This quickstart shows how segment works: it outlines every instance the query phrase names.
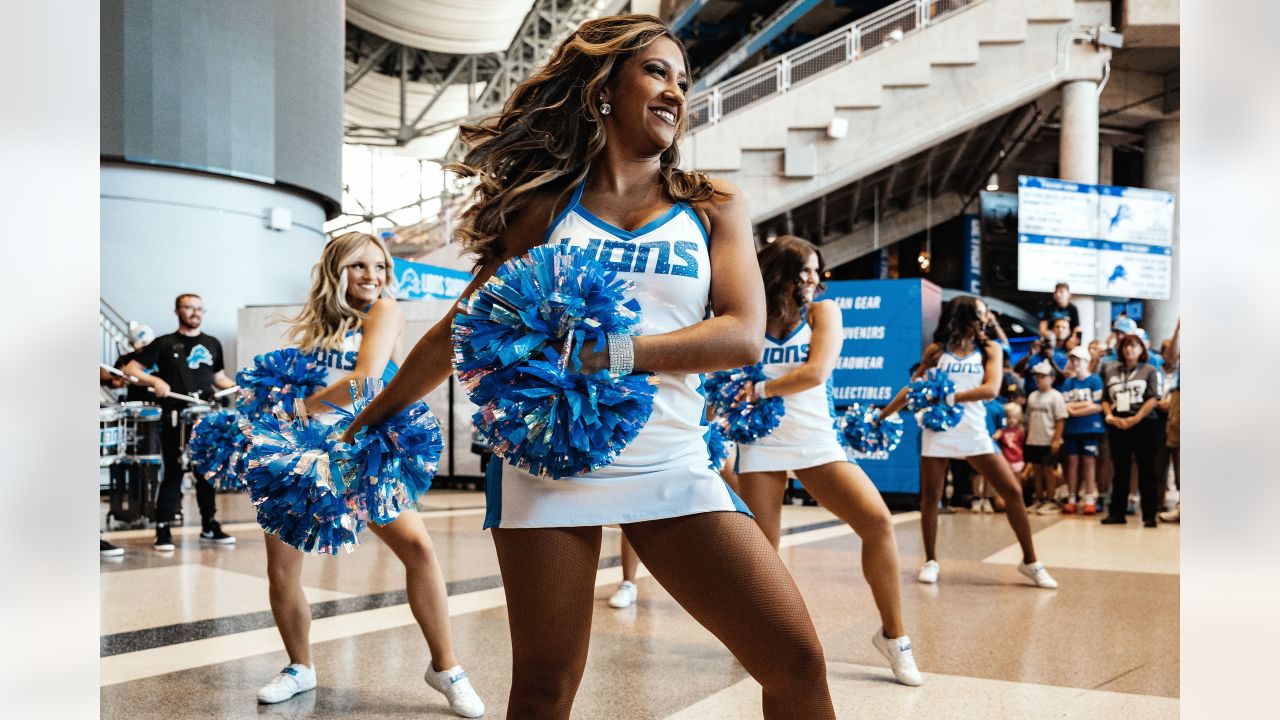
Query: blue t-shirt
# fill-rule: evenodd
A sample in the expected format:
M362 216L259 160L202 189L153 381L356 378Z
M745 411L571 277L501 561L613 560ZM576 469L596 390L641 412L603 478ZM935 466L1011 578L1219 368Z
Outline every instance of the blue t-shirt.
M1005 427L1007 414L1003 403L999 397L985 401L986 422L989 435L995 436L996 431Z
M1099 375L1092 374L1083 379L1073 376L1066 379L1059 389L1067 403L1090 401L1100 405L1103 397L1103 381ZM1063 435L1088 435L1105 433L1104 415L1101 412L1084 416L1071 416L1066 419Z

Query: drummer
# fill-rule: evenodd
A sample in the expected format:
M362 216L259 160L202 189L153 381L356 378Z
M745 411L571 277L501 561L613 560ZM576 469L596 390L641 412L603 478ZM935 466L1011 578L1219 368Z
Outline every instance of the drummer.
M153 341L155 337L154 332L148 324L131 324L128 336L132 348L131 352L119 356L114 363L115 368L124 371L130 362L136 360L142 350ZM112 387L124 387L126 391L126 401L138 401L151 402L155 400L156 396L148 391L148 386L141 382L129 382L117 375L110 375L113 380ZM152 365L143 369L148 373L156 372L156 367Z
M179 420L180 412L191 404L169 396L171 392L207 399L211 398L215 389L225 389L234 386L234 381L225 373L222 347L217 339L200 331L204 310L201 296L186 292L174 299L178 326L176 332L159 337L136 353L122 369L152 391L162 406L161 445L163 460L163 475L157 500L155 550L165 552L174 550L170 526L180 503L184 469L180 463L183 427ZM234 544L236 539L222 531L215 517L216 509L215 490L209 482L196 478L194 482L202 524L201 541L224 545Z

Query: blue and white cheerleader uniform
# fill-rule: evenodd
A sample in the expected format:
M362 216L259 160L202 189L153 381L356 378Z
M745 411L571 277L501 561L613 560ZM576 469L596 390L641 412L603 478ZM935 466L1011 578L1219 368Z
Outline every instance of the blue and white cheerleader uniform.
M650 419L634 440L607 466L586 475L555 480L540 478L495 457L488 465L486 477L487 510L484 527L517 528L588 526L636 522L716 511L750 512L718 475L710 469L703 422L705 402L698 373L661 373ZM707 231L690 205L682 202L639 229L626 231L596 217L580 204L583 188L580 184L567 207L552 222L543 241L581 247L634 285L631 295L641 306L641 335L671 332L704 320L708 310L711 272Z
M981 400L957 403L963 410L962 420L955 426L945 431L922 430L921 455L925 457L960 458L996 453L997 449L988 431L986 407ZM978 387L982 384L985 374L985 366L981 352L976 349L964 357L958 357L947 351L943 352L936 367L950 378L957 393Z
M849 459L839 442L835 425L836 418L829 376L827 383L793 394L782 396L785 411L777 428L767 435L752 442L738 445L737 473L797 470ZM802 312L800 325L783 340L766 335L762 357L763 372L768 380L780 377L800 367L808 360L812 331L807 319L807 306Z

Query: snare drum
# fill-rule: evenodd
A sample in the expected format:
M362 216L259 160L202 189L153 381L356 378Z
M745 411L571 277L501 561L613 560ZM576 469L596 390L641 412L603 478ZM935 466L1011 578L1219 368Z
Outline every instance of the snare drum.
M131 459L143 462L160 462L162 457L161 442L161 427L162 411L160 406L152 403L132 401L122 404L124 419L124 435L125 453Z
M192 405L182 410L180 414L180 418L182 426L181 441L181 448L180 452L185 454L191 432L197 423L207 415L217 409L211 405Z
M122 440L123 429L122 424L123 414L119 408L113 407L100 407L99 414L99 436L100 466L104 467L113 464L123 455Z

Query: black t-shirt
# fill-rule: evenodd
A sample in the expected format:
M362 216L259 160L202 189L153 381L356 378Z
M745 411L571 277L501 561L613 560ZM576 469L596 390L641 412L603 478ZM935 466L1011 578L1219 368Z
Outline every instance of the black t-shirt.
M130 384L126 386L126 401L157 402L154 394L150 393L145 386ZM120 356L114 363L114 367L123 370L130 361L139 360L139 351L134 351ZM144 369L150 374L156 372L156 366L144 366Z
M1135 415L1144 403L1150 399L1158 398L1158 383L1157 370L1148 363L1138 363L1133 369L1126 369L1122 363L1117 362L1105 364L1102 371L1106 400L1112 404L1112 414L1118 417L1129 417ZM1121 395L1127 396L1127 408L1121 410L1119 401ZM1143 421L1154 420L1154 413L1149 413Z
M154 374L169 384L172 391L208 399L212 396L214 375L224 369L223 352L219 341L212 336L202 333L196 336L188 336L174 332L160 337L136 353L137 361ZM185 407L186 402L176 401Z
M1078 310L1074 303L1070 303L1064 308L1057 305L1055 301L1051 300L1041 309L1038 315L1038 319L1045 321L1049 323L1049 329L1052 330L1052 324L1054 320L1063 317L1069 318L1072 332L1080 325L1079 315Z

